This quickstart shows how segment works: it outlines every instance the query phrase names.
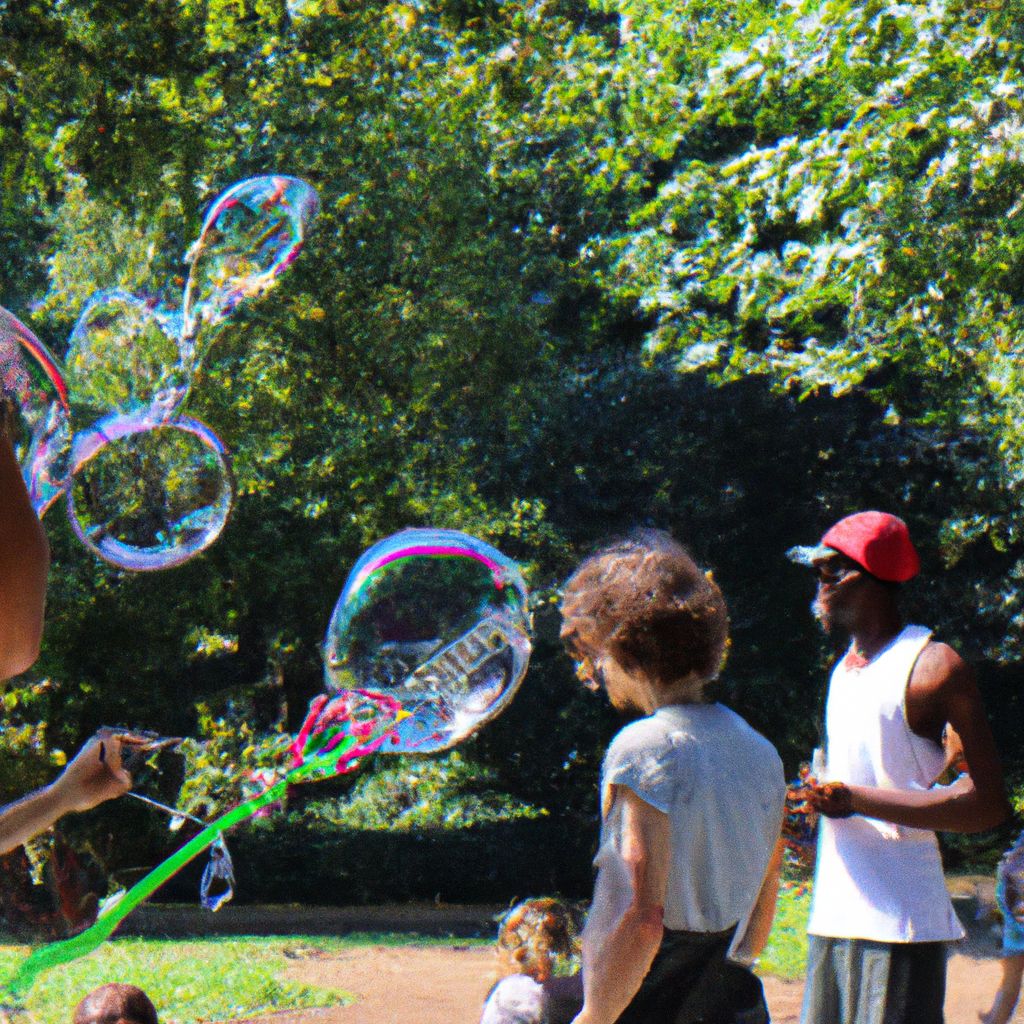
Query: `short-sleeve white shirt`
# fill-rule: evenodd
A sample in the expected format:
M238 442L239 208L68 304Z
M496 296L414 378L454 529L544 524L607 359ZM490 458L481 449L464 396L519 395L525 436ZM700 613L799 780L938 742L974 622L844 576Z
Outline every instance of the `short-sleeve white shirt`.
M602 772L602 805L612 785L626 786L649 804L667 815L670 821L672 859L667 888L663 923L669 929L717 933L738 924L733 949L740 945L779 835L786 789L783 765L774 746L736 713L720 704L685 704L660 708L652 715L630 724L615 736L606 754ZM607 821L602 826L601 847L616 840Z

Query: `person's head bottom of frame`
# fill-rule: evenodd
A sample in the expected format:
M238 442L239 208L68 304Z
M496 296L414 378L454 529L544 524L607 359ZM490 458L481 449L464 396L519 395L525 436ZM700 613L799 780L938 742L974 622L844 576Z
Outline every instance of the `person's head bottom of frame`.
M143 990L131 984L111 983L97 988L84 997L74 1010L72 1024L158 1024L158 1014L152 1002Z

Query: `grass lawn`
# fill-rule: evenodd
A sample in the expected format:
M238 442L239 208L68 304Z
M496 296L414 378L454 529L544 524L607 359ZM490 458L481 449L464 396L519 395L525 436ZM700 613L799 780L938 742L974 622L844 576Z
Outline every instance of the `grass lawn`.
M810 908L810 890L806 884L784 883L780 890L773 928L766 947L759 960L757 974L771 975L790 980L802 979L805 973L807 950L806 926Z
M93 988L112 981L130 980L148 993L160 1011L161 1021L167 1024L191 1024L251 1016L276 1011L350 1003L352 996L344 991L316 988L282 980L280 974L291 959L317 949L326 952L375 945L452 945L452 938L426 938L417 934L367 932L336 938L319 936L233 937L194 940L114 939L86 957L42 974L30 991L25 1005L39 1024L67 1024L74 1005ZM780 891L774 927L758 967L758 973L794 980L803 977L806 959L806 924L811 897L806 887L786 883ZM0 977L8 976L29 950L27 946L0 945ZM491 939L458 939L459 945L492 946Z
M349 993L306 986L281 980L280 973L289 962L287 952L330 951L365 945L450 944L451 940L429 939L411 935L366 933L342 938L300 936L286 937L240 937L169 941L137 938L114 939L88 956L44 973L35 983L26 1000L27 1008L40 1024L67 1024L76 1003L95 987L109 982L128 980L144 989L159 1009L162 1023L178 1024L243 1017L273 1011L348 1003L352 998ZM28 946L0 945L0 978L13 971L28 950Z

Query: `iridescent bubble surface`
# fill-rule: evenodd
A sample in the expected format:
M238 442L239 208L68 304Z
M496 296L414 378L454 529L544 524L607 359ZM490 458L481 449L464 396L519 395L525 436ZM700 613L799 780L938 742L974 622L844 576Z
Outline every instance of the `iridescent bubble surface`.
M363 690L388 695L400 703L405 713L386 749L392 752L432 752L453 746L499 714L512 699L525 674L531 650L528 593L518 566L490 545L457 530L407 529L374 545L356 562L334 610L323 649L327 684L336 691Z
M176 380L180 380L181 374L175 372L181 359L177 340L166 332L154 309L142 299L122 291L114 290L96 293L87 301L71 334L65 362L66 376L74 404L100 412L124 411L149 405ZM185 397L182 393L173 401L163 401L165 406L175 406Z
M72 452L73 475L68 490L68 514L77 536L94 554L124 569L148 572L180 565L215 542L226 524L233 502L232 476L225 448L213 431L199 421L182 416L165 422L144 412L114 414L76 435Z
M267 290L296 257L301 249L311 221L319 209L319 201L313 189L301 179L280 175L268 175L248 179L237 184L218 197L207 213L199 238L189 253L191 265L184 298L183 340L195 337L204 325L212 327L220 322L245 299L256 296Z
M67 476L71 434L66 385L60 364L29 328L0 306L0 393L13 402L21 421L20 437L16 441L16 451L33 507L41 516L62 492Z
M225 526L233 500L233 481L225 447L210 427L183 414L210 343L239 304L270 289L300 251L320 203L313 189L298 178L269 174L236 183L215 199L204 220L200 236L189 252L190 269L180 308L170 308L117 289L96 292L86 303L69 338L66 375L32 332L5 310L0 309L0 375L4 395L12 397L25 422L27 442L18 453L35 510L40 516L66 490L68 513L76 533L93 553L121 568L142 571L178 566L213 543ZM77 424L88 424L72 437L69 422L69 402Z

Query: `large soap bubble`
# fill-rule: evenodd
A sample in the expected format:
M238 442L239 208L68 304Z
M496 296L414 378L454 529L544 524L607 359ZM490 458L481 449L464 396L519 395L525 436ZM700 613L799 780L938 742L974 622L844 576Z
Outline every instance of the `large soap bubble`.
M455 530L408 529L375 544L359 559L349 576L333 614L323 648L327 683L334 690L378 692L398 700L405 714L394 727L389 751L433 752L453 746L499 714L512 699L526 671L531 648L527 589L517 566L493 547Z
M70 434L67 388L60 365L32 331L4 308L0 306L0 394L13 402L22 422L22 429L16 452L25 477L30 499L37 514L42 515L62 492L67 477Z
M140 572L178 566L211 545L223 531L233 503L233 480L225 449L217 435L201 422L184 416L165 422L142 413L111 415L75 437L72 453L73 473L68 491L68 514L77 536L92 553L122 568Z
M301 179L280 175L266 175L239 182L220 196L208 210L199 238L190 251L191 266L184 297L182 337L193 338L205 324L212 327L223 321L242 300L258 295L270 287L301 251L309 224L318 211L319 202L313 189Z

